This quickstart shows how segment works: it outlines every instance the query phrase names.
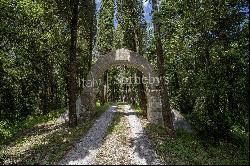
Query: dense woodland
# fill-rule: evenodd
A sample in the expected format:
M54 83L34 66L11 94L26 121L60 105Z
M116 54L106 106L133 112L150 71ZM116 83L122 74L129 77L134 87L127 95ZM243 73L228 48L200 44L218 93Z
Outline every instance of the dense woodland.
M218 139L233 138L239 141L248 139L249 127L249 27L249 4L247 0L210 1L164 0L159 1L155 0L149 1L152 10L150 14L152 19L146 19L142 0L102 0L98 9L96 0L0 0L0 130L0 139L12 137L8 129L11 125L24 121L28 117L36 115L45 115L57 109L67 107L69 108L70 126L77 126L75 102L82 90L83 84L78 81L86 77L91 67L97 60L99 56L120 48L126 48L143 56L154 66L159 76L168 79L168 84L160 83L164 114L165 125L170 136L174 135L171 124L170 108L174 108L179 111L188 119L195 130L205 137L212 137ZM125 66L117 66L106 71L103 77L104 83L108 76L109 83L101 85L97 100L103 104L108 101L117 102L125 101L139 106L145 112L146 108L145 85L141 84L135 86L118 84L115 78L121 76L133 76L135 73L142 78L142 73L133 68L129 68Z

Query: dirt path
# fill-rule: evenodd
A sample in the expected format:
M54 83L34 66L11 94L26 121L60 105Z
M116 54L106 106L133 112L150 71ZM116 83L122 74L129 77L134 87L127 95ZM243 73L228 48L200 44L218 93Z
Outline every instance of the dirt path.
M140 121L133 110L131 109L129 105L123 105L120 110L113 106L103 114L89 131L85 137L83 137L65 157L59 164L81 165L90 164L96 164L127 165L157 165L161 164L154 150L150 144L150 142L144 133Z

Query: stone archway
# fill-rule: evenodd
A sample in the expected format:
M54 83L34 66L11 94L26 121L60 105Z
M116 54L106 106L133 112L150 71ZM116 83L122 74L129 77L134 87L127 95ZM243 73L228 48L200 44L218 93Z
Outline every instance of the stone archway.
M93 65L87 77L86 84L81 95L77 101L76 104L77 111L79 116L86 116L86 112L88 114L95 112L96 108L96 95L98 90L95 86L95 81L102 77L105 71L110 68L114 66L120 65L124 65L135 68L142 72L145 77L149 80L152 78L156 78L155 71L154 73L153 68L149 62L144 58L140 55L134 52L130 51L126 49L118 49L118 50L111 52L108 54L99 58L95 65ZM146 91L147 97L147 116L148 120L152 123L158 124L162 124L163 120L162 115L162 111L160 95L159 91L156 87L157 82L152 82L150 85L149 83Z

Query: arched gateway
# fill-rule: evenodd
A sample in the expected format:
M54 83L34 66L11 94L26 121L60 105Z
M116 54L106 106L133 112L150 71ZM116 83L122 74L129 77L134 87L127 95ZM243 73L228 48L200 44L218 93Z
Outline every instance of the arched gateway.
M86 116L86 112L88 114L95 112L96 108L96 95L98 90L95 84L95 81L102 77L105 71L110 68L114 66L121 65L125 65L130 67L134 67L143 73L144 77L146 77L149 83L146 90L147 98L147 116L148 120L152 123L158 124L162 124L163 121L162 116L162 110L159 90L156 87L157 82L153 80L156 78L155 71L154 73L153 68L147 60L140 55L134 52L132 52L126 49L119 49L97 59L99 60L96 63L91 69L87 77L86 84L81 95L76 103L78 115Z

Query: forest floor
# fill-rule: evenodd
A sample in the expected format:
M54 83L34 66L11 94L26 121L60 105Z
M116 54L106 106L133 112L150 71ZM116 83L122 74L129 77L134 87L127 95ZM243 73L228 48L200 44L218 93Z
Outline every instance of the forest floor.
M89 131L87 135L82 138L74 147L58 164L82 165L86 164L99 165L158 165L162 164L175 165L216 165L220 164L231 165L244 165L249 163L249 157L248 159L249 150L243 146L238 146L226 141L212 141L207 138L200 137L194 133L189 133L182 130L177 130L175 139L172 139L167 136L164 129L160 126L150 124L139 109L135 108L131 109L129 105L124 105L120 104L117 108L113 107L103 114L96 123Z
M71 149L75 142L79 141L87 132L92 126L95 122L98 117L110 107L109 102L103 106L97 105L97 112L92 118L86 119L82 122L79 122L78 126L73 128L68 127L68 124L66 120L65 113L67 110L66 108L54 111L46 115L37 115L28 117L27 119L12 126L6 129L6 132L13 133L11 137L0 141L0 165L11 165L15 164L22 165L31 165L35 164L44 165L53 164L62 158L65 154L65 153Z
M138 164L142 165L167 164L178 164L184 165L191 164L208 165L213 164L237 165L241 164L245 165L249 165L249 146L243 146L237 145L224 141L211 141L206 138L200 137L194 133L190 134L178 129L175 140L170 138L166 135L164 128L149 123L138 108L132 108L128 105L122 103L117 106L111 106L107 104L101 108L98 104L98 113L93 117L84 121L74 128L69 128L65 120L65 109L42 117L29 118L28 121L22 122L29 125L24 126L21 131L16 133L8 142L2 143L0 149L0 165L19 164L38 164L42 165L47 164L96 164L125 165Z
M134 109L137 113L143 127L145 133L151 141L152 144L156 152L159 157L165 164L170 165L249 165L249 143L241 143L243 142L236 143L230 140L218 140L213 138L205 137L204 136L194 132L190 133L185 130L180 129L176 130L176 137L173 139L168 137L163 127L149 123L147 119L144 117L139 109Z

